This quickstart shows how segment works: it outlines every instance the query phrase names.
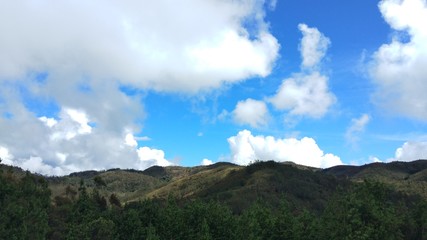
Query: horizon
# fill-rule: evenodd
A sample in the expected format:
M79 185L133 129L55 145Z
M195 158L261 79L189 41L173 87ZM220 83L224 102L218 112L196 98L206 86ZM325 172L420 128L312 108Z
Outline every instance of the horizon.
M62 175L48 175L23 169L18 166L3 164L0 160L0 165L8 167L17 168L21 171L28 171L32 174L47 178L59 178L71 176L75 177L81 174L91 172L95 172L96 174L100 174L108 172L119 171L123 171L144 173L147 170L154 168L201 168L199 167L210 169L211 166L215 166L218 167L227 164L237 167L242 167L244 168L255 164L264 163L274 163L286 165L297 168L301 170L302 169L298 167L303 167L303 171L309 169L312 171L321 171L321 172L336 168L337 167L366 167L375 164L382 164L386 165L390 164L397 163L409 164L422 161L427 161L427 159L418 159L414 160L408 161L403 161L395 160L387 162L371 162L359 165L354 165L346 164L336 165L325 168L320 168L303 165L290 161L258 160L252 161L245 165L241 165L231 162L216 162L211 164L205 165L184 166L180 165L166 165L168 166L153 165L144 169L122 168L96 169L98 170L91 169L81 170L83 171L72 172Z
M285 162L324 169L338 165L361 165L376 162L427 160L427 68L427 27L427 0L336 1L292 1L260 0L226 1L210 0L202 2L190 0L179 6L165 1L123 1L119 3L98 1L59 2L52 4L44 0L36 2L24 1L0 3L0 53L0 156L2 163L45 175L63 175L87 170L128 169L143 170L153 166L194 166L225 162L246 165L255 160Z

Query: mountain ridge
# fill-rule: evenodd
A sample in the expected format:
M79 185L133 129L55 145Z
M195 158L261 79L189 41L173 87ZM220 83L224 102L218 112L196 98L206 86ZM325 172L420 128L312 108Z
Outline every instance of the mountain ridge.
M257 161L247 166L241 166L226 162L220 162L212 165L191 167L171 166L165 167L153 166L144 170L122 169L112 169L100 171L91 170L73 173L60 177L45 177L49 185L53 202L57 198L70 198L69 193L78 191L80 184L84 184L90 191L96 190L107 197L114 193L122 203L126 203L148 199L155 199L164 200L170 197L176 198L180 201L190 201L195 199L216 200L226 203L231 206L234 211L239 212L248 207L254 200L262 198L274 205L278 204L283 196L296 208L322 209L326 201L334 195L339 188L345 188L353 184L367 180L372 180L381 182L391 186L398 191L404 194L420 196L427 200L427 160L416 160L411 162L372 163L359 166L344 165L323 169L309 167L289 162ZM24 170L14 167L1 166L20 176L24 174Z

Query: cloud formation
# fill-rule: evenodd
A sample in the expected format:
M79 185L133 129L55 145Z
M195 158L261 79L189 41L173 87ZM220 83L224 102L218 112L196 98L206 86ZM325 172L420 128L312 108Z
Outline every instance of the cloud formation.
M391 42L383 45L377 50L373 56L371 71L371 76L377 87L374 97L375 102L380 106L392 112L411 118L427 121L427 98L424 97L427 90L427 50L427 28L424 26L427 21L427 3L423 0L404 0L400 1L390 0L382 0L379 4L379 8L385 20L395 32L395 34Z
M409 142L406 142L400 147L396 149L394 157L386 159L384 162L400 161L404 161L406 162L418 160L427 160L427 142L411 141L407 141ZM374 156L370 156L369 159L372 162L383 162L384 161L378 158Z
M303 35L301 42L300 50L302 58L302 72L294 74L291 78L284 79L281 85L277 90L275 95L268 99L276 109L289 111L289 114L295 116L305 116L315 118L319 118L324 116L332 105L336 102L336 96L328 90L328 77L322 74L317 70L322 59L325 55L331 41L315 28L311 28L304 24L299 24L299 28Z
M368 114L364 114L359 118L355 118L351 120L351 124L348 128L345 134L345 137L348 143L354 146L356 146L356 145L359 140L359 134L363 132L364 131L366 126L369 122L370 121L370 117Z
M45 0L41 1L14 1L1 4L0 11L0 27L2 34L0 41L0 79L16 79L21 78L30 72L54 72L60 75L71 73L102 79L117 79L122 83L141 88L150 88L162 91L177 91L194 92L218 87L227 82L236 82L254 76L268 76L278 53L279 45L275 37L271 35L264 19L264 0L224 1L209 0L205 1L189 0L176 4L163 0L151 2L142 2L127 0L118 2L108 1L59 1L53 4ZM245 26L246 22L251 22L251 26Z
M58 119L43 117L37 118L27 111L23 111L24 116L14 115L13 119L0 118L0 131L10 133L6 137L2 135L0 147L0 156L4 159L6 164L15 165L34 172L49 175L62 175L77 171L92 169L98 170L112 168L127 168L144 169L153 165L167 166L173 164L164 158L164 151L143 147L138 148L133 134L125 131L118 135L114 132L102 128L103 125L90 127L91 117L81 110L65 108L60 111Z
M317 66L325 55L328 48L330 44L330 40L326 37L316 28L311 28L304 24L299 24L298 27L302 34L303 34L303 38L301 39L300 50L302 58L302 67L307 68L312 68Z
M324 116L327 112L332 104L336 103L336 97L328 90L328 77L322 75L318 72L314 72L310 74L296 74L292 77L284 80L274 96L269 100L277 110L288 110L290 115L301 116L306 116L314 118L319 118Z
M314 139L306 137L299 140L295 138L289 138L277 139L271 136L253 136L251 132L247 130L240 131L236 136L228 137L228 141L231 153L231 161L237 164L245 165L257 160L265 161L268 160L273 160L281 162L288 161L303 165L324 168L342 164L342 163L339 157L329 153L325 154L316 143Z
M389 160L398 161L412 161L422 159L426 160L427 158L427 142L406 142L401 146L403 147L398 148L395 153L395 157Z
M2 161L1 163L3 164L12 165L13 161L12 163L13 156L9 153L9 150L4 147L0 146L0 158Z
M234 111L232 112L234 121L239 124L246 124L252 127L257 128L264 126L268 123L269 114L267 106L265 102L252 99L248 97L248 99L238 102Z
M280 47L276 39L269 31L268 24L265 20L265 6L271 3L263 0L223 1L210 0L204 1L189 0L176 4L163 0L150 2L125 0L120 2L106 1L58 1L54 3L45 0L37 1L25 1L0 2L0 27L2 34L0 42L0 147L7 162L45 174L64 174L75 171L116 167L143 169L154 164L165 165L170 164L162 150L138 146L138 142L150 138L137 136L142 130L141 122L146 115L139 94L129 96L121 88L151 89L162 92L199 93L257 76L265 77L270 73Z
M214 164L214 162L210 160L205 158L205 159L202 160L200 164L203 166L206 166Z

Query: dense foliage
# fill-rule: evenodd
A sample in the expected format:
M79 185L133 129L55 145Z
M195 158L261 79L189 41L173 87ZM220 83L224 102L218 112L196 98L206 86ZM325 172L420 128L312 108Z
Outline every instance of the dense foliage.
M45 179L28 173L23 177L17 178L6 172L0 172L0 239L427 239L427 202L421 198L398 194L386 185L377 182L365 181L337 191L333 198L328 201L325 208L321 212L293 207L284 197L279 206L271 206L262 199L254 202L250 207L239 213L232 212L232 208L218 201L204 201L198 200L179 202L171 198L166 201L147 200L125 204L120 203L116 195L102 196L97 189L88 191L83 180L78 190L68 189L64 196L50 199L50 193ZM97 179L99 189L105 186L101 179Z
M48 213L50 209L50 191L47 186L47 183L43 177L36 177L28 173L22 178L18 179L14 178L10 172L4 173L0 171L0 239L44 239L49 231L48 218Z

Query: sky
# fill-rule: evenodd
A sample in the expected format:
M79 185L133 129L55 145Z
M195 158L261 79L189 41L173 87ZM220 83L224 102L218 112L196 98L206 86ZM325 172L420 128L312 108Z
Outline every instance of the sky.
M323 0L183 0L178 3L170 0L74 1L21 0L13 1L0 0L0 157L3 163L46 175L63 175L78 171L118 168L142 170L154 165L167 166L173 165L186 166L206 165L222 161L245 165L255 161L273 160L323 168L344 164L359 165L375 162L408 161L427 158L427 27L427 2L423 0Z

